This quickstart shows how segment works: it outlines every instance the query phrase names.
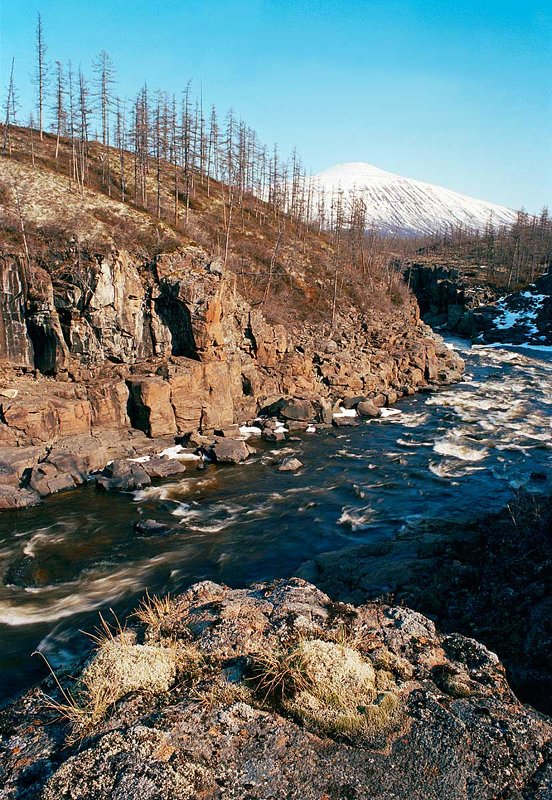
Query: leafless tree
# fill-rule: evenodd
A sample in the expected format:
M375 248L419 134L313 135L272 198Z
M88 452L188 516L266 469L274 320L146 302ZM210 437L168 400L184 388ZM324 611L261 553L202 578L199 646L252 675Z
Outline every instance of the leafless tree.
M62 65L60 61L55 61L55 94L53 110L55 123L56 137L55 159L58 160L61 136L65 133L67 124L67 115L65 105L65 98L66 92L65 79Z
M34 81L36 88L37 95L36 96L39 132L40 140L43 140L45 100L49 78L49 72L48 63L46 59L47 49L44 38L44 34L41 14L39 12L37 19L35 50L35 68Z
M14 82L14 67L15 59L12 58L9 81L6 98L4 105L4 121L3 144L3 153L8 152L11 156L11 145L10 126L16 123L17 104L16 97L16 92Z
M110 150L110 125L111 111L113 102L112 91L115 81L113 64L108 53L103 49L94 63L95 81L95 96L101 120L101 130L103 150L102 157L102 180L107 186L108 194L111 195L111 187Z

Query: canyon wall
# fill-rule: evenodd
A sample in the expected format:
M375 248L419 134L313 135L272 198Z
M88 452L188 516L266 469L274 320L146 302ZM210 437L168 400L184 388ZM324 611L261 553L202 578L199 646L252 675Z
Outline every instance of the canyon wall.
M0 507L23 506L52 491L74 486L111 459L151 452L155 439L220 430L248 420L281 397L328 398L333 401L357 394L387 405L421 387L458 380L462 363L420 320L416 303L409 300L386 311L341 308L335 331L311 324L294 331L268 323L260 307L252 308L237 291L235 274L224 271L222 263L195 246L142 262L119 250L101 258L70 251L48 270L7 255L0 259L0 436Z
M446 330L481 343L527 344L548 346L552 344L552 273L548 272L536 278L534 283L514 291L509 291L506 286L499 286L486 274L484 264L473 271L441 264L424 263L410 263L404 268L405 280L418 301L422 318L434 328Z

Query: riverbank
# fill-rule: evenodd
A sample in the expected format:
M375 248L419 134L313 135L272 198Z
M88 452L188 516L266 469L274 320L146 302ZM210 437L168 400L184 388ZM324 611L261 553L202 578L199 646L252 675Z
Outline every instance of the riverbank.
M367 312L347 305L340 311L334 331L323 332L320 325L305 323L299 330L271 324L236 291L235 283L198 247L159 257L147 265L150 275L146 281L143 266L125 252L104 259L85 311L74 306L70 331L63 330L59 307L72 308L74 290L65 284L55 304L52 280L43 269L37 291L41 292L41 330L30 324L27 307L31 300L20 296L24 285L21 262L13 258L0 262L4 282L14 284L14 293L5 295L4 321L15 331L8 341L0 381L0 509L16 509L36 505L43 497L81 484L112 461L134 459L160 452L198 432L212 439L219 432L228 439L239 434L236 425L249 424L261 412L273 409L279 401L291 398L311 409L290 421L330 423L340 401L356 396L385 407L419 390L460 380L463 361L420 321L415 301L405 294L398 306ZM24 363L34 351L41 370ZM160 475L173 465L159 464ZM152 304L152 281L158 299ZM136 300L129 306L127 299L130 292ZM40 352L50 361L40 361Z
M476 505L502 503L517 481L545 489L549 434L546 415L550 365L529 356L493 350L468 352L466 381L432 394L403 398L388 416L368 418L357 427L322 428L319 434L293 433L300 441L263 441L255 455L241 467L211 466L199 477L177 478L130 494L96 495L91 487L50 498L42 507L18 513L13 541L28 551L36 582L32 594L23 587L4 587L3 614L18 613L23 626L7 628L10 642L27 630L54 666L64 688L78 693L78 652L76 627L92 628L91 608L114 605L122 621L130 610L129 594L172 591L163 629L130 625L138 639L124 640L123 654L136 656L151 646L161 658L161 676L155 684L132 684L129 693L113 702L83 743L66 745L73 729L70 720L53 721L61 709L48 711L40 690L64 704L52 678L5 707L0 719L6 787L16 797L113 796L113 792L167 793L177 797L278 796L290 787L302 798L362 797L368 790L385 799L405 790L415 799L514 796L541 800L549 786L545 744L550 735L547 721L514 699L498 659L474 640L435 625L418 612L426 601L426 613L436 614L431 600L453 598L458 619L475 611L490 625L509 627L517 596L490 612L502 579L510 580L493 556L509 553L503 536L490 547L487 527L456 541L450 531L466 534L466 522ZM250 681L258 663L276 663L305 638L317 655L316 674L329 675L323 663L335 644L347 657L353 697L367 690L366 706L387 707L374 738L374 711L338 710L308 698L307 712L290 697L267 701ZM388 600L366 604L367 592L346 607L310 586L294 580L239 590L205 584L183 593L178 590L203 577L240 586L270 574L293 574L306 553L340 550L340 556L319 557L337 577L351 544L360 540L373 550L366 572ZM520 581L519 560L527 565L523 540L513 536L512 574ZM376 692L358 677L382 669L389 674ZM283 456L301 459L303 467L293 472L278 471ZM514 615L512 643L523 646L520 635L526 623ZM477 598L477 578L489 579L489 592ZM487 546L492 557L481 559L482 573L470 571ZM391 580L400 573L406 597L400 597ZM184 662L174 662L173 640L183 649ZM417 573L404 571L409 552L411 564L428 568ZM527 586L538 586L541 578L527 570ZM136 525L150 520L159 526L149 530ZM527 611L535 598L526 598L519 604ZM267 645L260 656L254 652L259 642Z
M363 544L376 548L379 558L370 583L376 597L389 592L388 581L378 582L378 571L388 572L394 563L402 575L419 560L429 525L466 524L480 507L498 512L509 501L514 487L525 486L529 492L546 491L547 481L537 478L549 472L549 402L550 364L531 355L494 350L470 350L457 341L467 365L465 380L439 391L404 397L378 417L343 418L354 426L314 426L318 433L290 431L284 440L271 441L257 435L246 441L256 452L238 466L204 462L207 469L198 470L199 461L183 461L186 471L140 490L100 493L89 482L71 492L54 494L41 505L1 516L0 630L4 697L27 687L43 675L42 663L28 655L38 647L57 667L79 658L86 642L76 631L94 627L99 609L114 608L122 619L133 609L147 587L156 594L181 593L197 580L208 579L240 588L253 581L292 576L306 560ZM284 459L296 459L304 465L294 471L280 471Z

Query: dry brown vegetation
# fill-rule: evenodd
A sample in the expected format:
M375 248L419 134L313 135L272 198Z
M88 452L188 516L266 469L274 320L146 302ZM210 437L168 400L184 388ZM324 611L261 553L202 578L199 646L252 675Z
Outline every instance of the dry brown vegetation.
M329 321L333 306L388 310L391 303L403 303L406 292L397 273L389 268L393 243L377 237L366 237L361 253L357 234L347 230L346 225L338 231L319 232L318 227L266 203L250 192L244 192L238 201L229 202L228 185L195 171L189 179L188 194L180 194L175 216L174 166L164 160L147 174L145 202L139 204L132 199L133 153L127 152L124 172L127 191L124 203L120 180L116 179L119 151L107 149L113 162L108 193L105 185L104 148L93 141L88 146L86 186L76 182L72 176L72 150L69 139L61 137L56 159L57 137L45 133L42 141L29 129L10 126L10 152L0 159L0 247L6 252L22 252L24 232L31 258L49 270L63 261L104 255L112 249L127 250L146 263L162 252L198 244L212 257L220 257L236 276L236 287L253 306L261 307L269 321L289 324Z
M251 681L257 694L264 704L275 704L277 708L314 730L334 736L359 737L373 741L397 724L400 718L400 696L393 675L387 671L373 666L355 647L321 639L301 639L289 648L266 649L256 655L253 664Z

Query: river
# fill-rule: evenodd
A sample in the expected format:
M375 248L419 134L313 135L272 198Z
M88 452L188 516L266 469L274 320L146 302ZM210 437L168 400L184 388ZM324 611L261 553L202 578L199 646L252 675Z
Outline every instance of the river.
M292 449L305 466L296 473L279 472L274 462L275 446L251 439L258 453L244 465L197 470L192 463L182 481L169 481L133 494L101 495L91 485L47 499L41 507L0 515L0 698L28 687L45 673L44 661L31 653L38 648L55 667L77 657L90 642L78 629L91 630L98 621L98 612L112 609L121 618L135 607L143 593L178 593L196 581L208 579L238 586L257 580L289 576L315 554L394 537L404 525L423 519L463 520L501 508L517 487L550 492L552 451L552 354L528 349L471 348L462 340L448 340L466 359L465 381L437 392L403 399L381 419L364 422L353 428L338 428L300 436L300 441L281 444ZM148 518L166 525L163 535L138 535L134 523Z

